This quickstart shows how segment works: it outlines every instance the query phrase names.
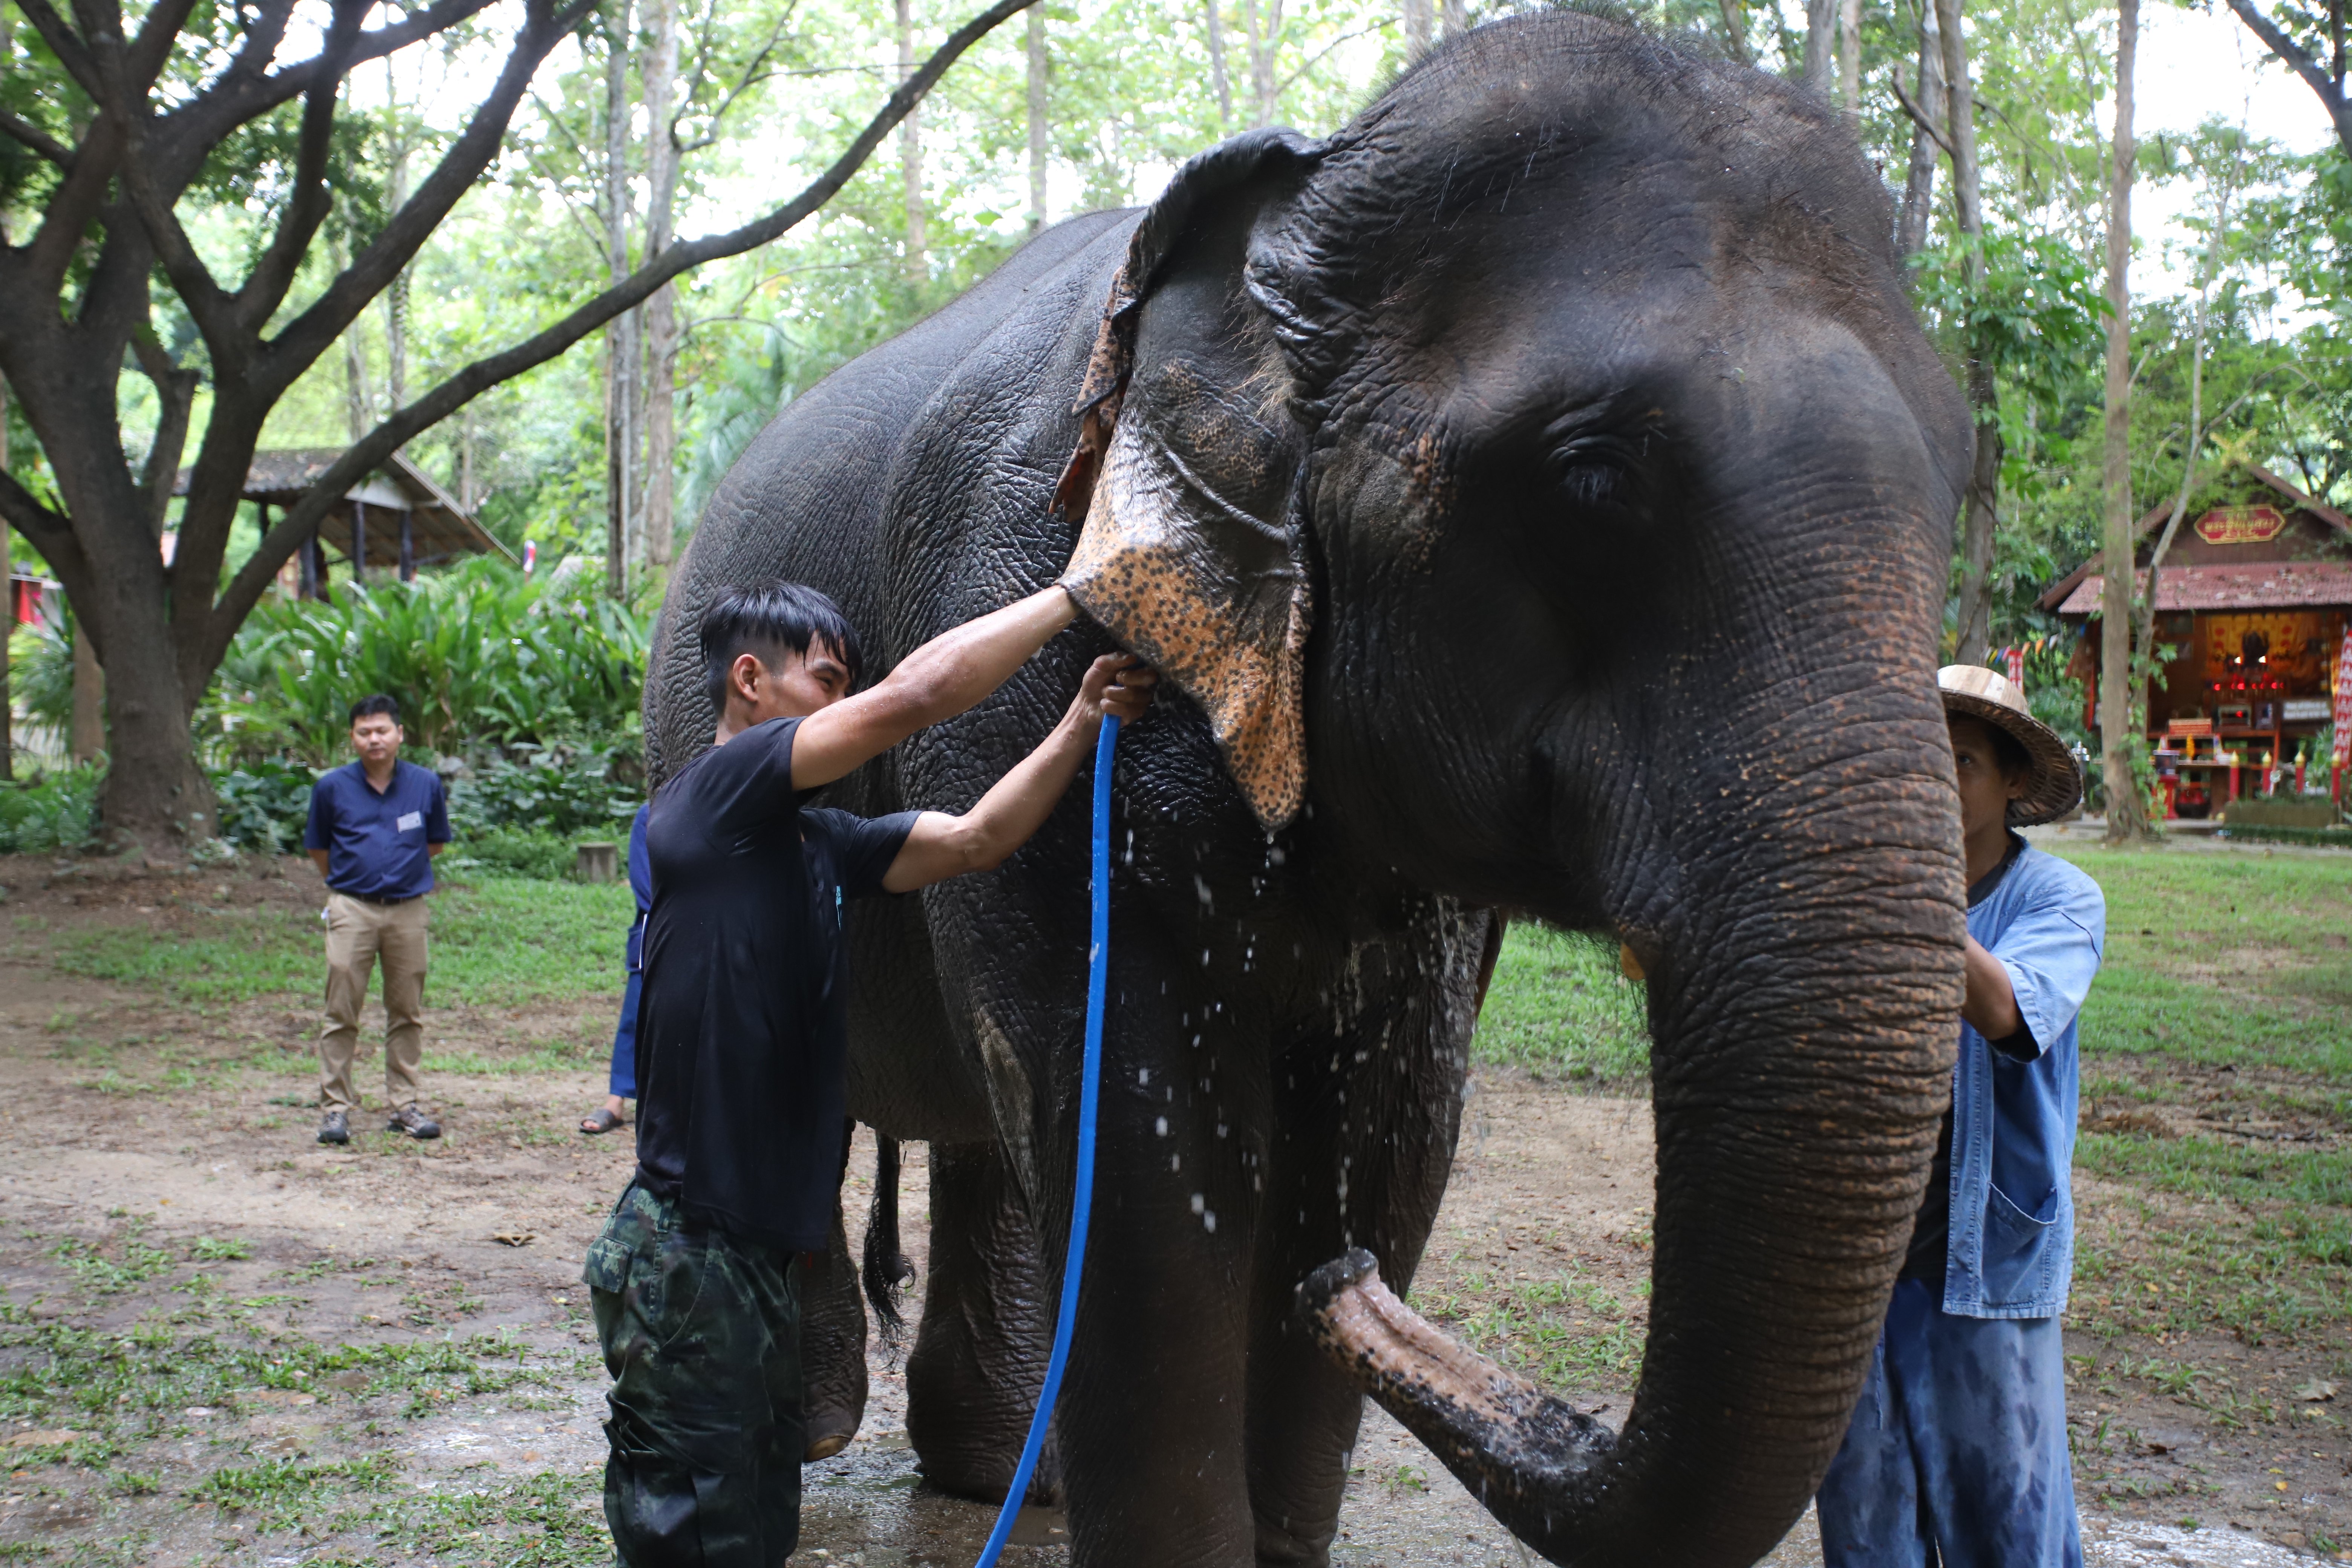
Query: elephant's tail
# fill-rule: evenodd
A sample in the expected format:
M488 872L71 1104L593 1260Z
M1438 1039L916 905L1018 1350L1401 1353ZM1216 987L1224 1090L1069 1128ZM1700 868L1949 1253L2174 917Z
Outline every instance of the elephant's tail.
M903 1288L915 1279L915 1267L900 1249L898 1198L901 1157L899 1142L877 1131L877 1167L873 1196L863 1247L862 1281L884 1345L895 1351L901 1342L905 1323L901 1304Z

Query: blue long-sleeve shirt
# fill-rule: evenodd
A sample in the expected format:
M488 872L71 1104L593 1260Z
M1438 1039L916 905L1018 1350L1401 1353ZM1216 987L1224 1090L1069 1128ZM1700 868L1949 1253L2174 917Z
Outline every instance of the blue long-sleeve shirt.
M1954 1077L1948 1232L1942 1306L1946 1313L1976 1318L2022 1319L2055 1316L2063 1311L2071 1281L2074 1217L2070 1178L2079 1098L2078 1015L2103 959L2105 911L2103 893L2088 875L2066 861L2026 846L1996 887L1967 912L1967 930L2007 971L2026 1030L1996 1051L1974 1027L1963 1023Z

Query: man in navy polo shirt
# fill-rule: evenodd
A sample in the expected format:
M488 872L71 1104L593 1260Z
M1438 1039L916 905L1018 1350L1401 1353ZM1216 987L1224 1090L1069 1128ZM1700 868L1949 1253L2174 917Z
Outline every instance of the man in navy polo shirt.
M425 900L434 885L431 861L451 838L444 786L435 772L398 760L403 733L395 700L377 693L352 704L351 738L359 761L322 775L314 786L303 844L326 880L327 1022L320 1035L321 1142L348 1143L350 1115L360 1108L351 1079L360 1017L373 965L380 955L384 975L388 1130L431 1140L442 1130L417 1104L422 1044L422 996L427 964Z

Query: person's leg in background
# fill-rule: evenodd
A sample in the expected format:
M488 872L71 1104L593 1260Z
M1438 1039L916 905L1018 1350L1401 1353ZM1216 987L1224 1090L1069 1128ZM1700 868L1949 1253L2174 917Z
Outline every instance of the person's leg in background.
M423 1113L420 1104L424 991L428 962L426 899L417 898L378 909L387 1028L385 1047L388 1128L421 1139L438 1137L439 1125Z
M682 1225L676 1206L632 1185L590 1252L584 1270L608 1371L612 1376L604 1504L619 1560L632 1568L776 1568L797 1545L801 1457L804 1444L798 1303L790 1253Z
M1863 1392L1844 1440L1815 1499L1825 1568L1932 1568L1937 1562L1929 1521L1921 1503L1919 1464L1914 1447L1907 1376L1916 1367L1924 1316L1936 1312L1934 1289L1921 1280L1898 1281Z
M1914 1434L1921 1462L1922 1491L1948 1568L2081 1568L2083 1561L2065 1426L2063 1340L2059 1319L1984 1320L1937 1313L1928 1321L1916 1377L1917 1403L1932 1406L1934 1419Z
M331 890L324 911L327 969L326 1019L317 1043L320 1065L320 1100L325 1118L320 1135L321 1142L347 1142L347 1120L360 1109L352 1077L360 1017L378 950L377 908Z
M626 1102L636 1097L635 1068L635 1031L642 990L642 972L632 970L628 974L620 1016L611 1051L607 1101L604 1107L581 1120L580 1131L595 1137L626 1124Z

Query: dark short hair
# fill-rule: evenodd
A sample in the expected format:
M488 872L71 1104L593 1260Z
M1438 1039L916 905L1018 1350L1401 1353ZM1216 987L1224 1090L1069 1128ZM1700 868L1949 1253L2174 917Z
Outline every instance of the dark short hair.
M728 672L736 659L746 653L771 659L782 652L805 657L814 643L822 643L845 666L854 683L862 672L862 656L856 632L838 605L824 593L805 584L777 581L724 591L703 613L699 625L699 645L705 667L706 690L715 712L723 712Z
M390 718L397 727L402 721L397 700L388 694L377 693L362 698L352 705L350 710L350 723L354 726L364 717L382 715Z

